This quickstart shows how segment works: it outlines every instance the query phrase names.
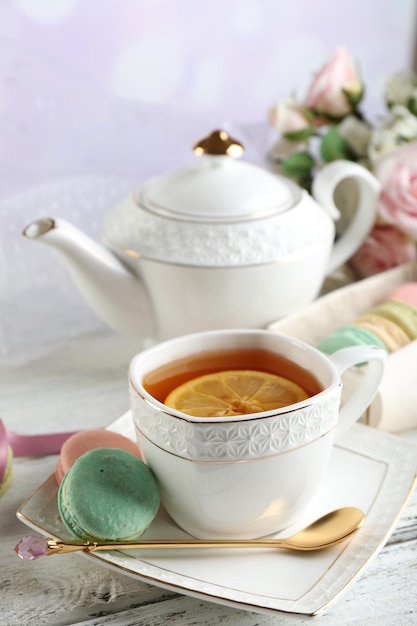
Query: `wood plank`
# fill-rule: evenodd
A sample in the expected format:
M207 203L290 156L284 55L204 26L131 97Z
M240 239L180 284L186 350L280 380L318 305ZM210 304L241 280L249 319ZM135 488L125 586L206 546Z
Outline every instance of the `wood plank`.
M0 624L7 626L62 626L70 624L102 626L174 626L193 625L257 626L301 624L312 624L310 617L284 614L267 615L219 605L161 589L101 566L79 555L45 558L31 563L20 561L13 550L14 545L28 530L14 515L21 502L54 470L57 455L43 458L14 459L14 481L12 487L0 500ZM103 426L126 410L128 401L127 380L127 364L136 347L110 334L97 334L86 339L80 338L47 354L36 362L13 368L0 368L2 385L0 410L7 427L26 433L87 427ZM365 626L407 626L417 620L417 493L414 492L387 544L373 560L355 583L338 601L322 614L313 619L316 626L340 626L350 624ZM410 437L417 441L416 433L410 433Z

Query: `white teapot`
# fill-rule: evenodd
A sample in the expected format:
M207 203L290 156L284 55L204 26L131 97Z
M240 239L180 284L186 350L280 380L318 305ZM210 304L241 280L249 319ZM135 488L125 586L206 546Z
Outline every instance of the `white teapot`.
M316 298L326 276L349 258L362 243L374 223L376 198L379 188L377 179L364 168L353 162L337 161L325 166L315 178L312 197L291 181L252 164L232 158L243 153L243 146L220 129L197 143L193 150L199 157L193 165L147 181L129 196L106 217L103 230L103 247L63 220L49 217L38 219L25 227L24 236L53 246L60 252L79 287L90 304L109 326L124 334L160 340L196 331L222 328L263 327L275 320L302 308ZM353 219L335 243L335 220L340 216L334 202L334 192L339 183L350 178L359 199Z

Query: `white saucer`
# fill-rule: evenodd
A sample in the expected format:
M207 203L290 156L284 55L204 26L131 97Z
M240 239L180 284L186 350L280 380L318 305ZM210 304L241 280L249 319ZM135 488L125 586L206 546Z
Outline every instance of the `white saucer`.
M359 506L366 514L365 524L350 541L320 552L299 553L265 549L258 551L239 549L173 551L113 551L82 555L145 582L205 600L253 611L274 613L280 611L313 615L321 611L337 598L358 576L387 540L416 482L417 461L415 445L357 423L335 448L321 493L305 520L285 534L290 534L324 513L342 506ZM57 485L53 474L24 502L17 512L18 518L28 526L45 536L66 539L70 537L60 521L56 503ZM176 526L162 510L143 538L185 538L189 536ZM134 438L131 416L128 411L108 427L113 430ZM64 568L65 555L50 557L62 559Z

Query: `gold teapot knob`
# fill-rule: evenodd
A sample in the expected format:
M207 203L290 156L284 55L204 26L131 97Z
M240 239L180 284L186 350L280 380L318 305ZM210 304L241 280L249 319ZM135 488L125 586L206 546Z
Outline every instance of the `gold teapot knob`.
M244 149L243 145L238 141L230 136L225 130L214 130L211 134L197 142L193 147L194 153L199 156L204 154L215 155L226 155L234 157L238 157L243 153Z

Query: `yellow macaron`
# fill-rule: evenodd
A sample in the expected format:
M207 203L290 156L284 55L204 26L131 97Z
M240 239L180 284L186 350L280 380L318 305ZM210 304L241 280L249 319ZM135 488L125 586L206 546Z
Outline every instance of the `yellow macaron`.
M13 455L12 448L8 445L7 454L7 460L5 469L0 485L0 496L4 494L10 487L12 483L13 479L13 468L12 463Z
M375 334L384 344L387 348L389 352L393 352L407 345L411 340L408 334L397 324L390 319L374 313L366 313L354 321L354 325L368 330Z
M417 309L405 302L393 300L389 300L370 310L369 313L374 314L391 321L401 328L412 341L417 339Z

